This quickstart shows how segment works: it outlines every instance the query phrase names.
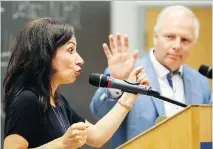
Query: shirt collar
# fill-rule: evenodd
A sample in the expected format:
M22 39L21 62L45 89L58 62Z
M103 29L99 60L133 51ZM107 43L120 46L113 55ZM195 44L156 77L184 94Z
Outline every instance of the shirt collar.
M154 49L151 49L150 56L152 64L153 62L154 68L155 70L158 76L158 77L163 78L164 77L169 73L171 72L158 61L157 60L154 55ZM181 75L181 77L183 73L183 69L182 65L181 65L178 71L179 71Z

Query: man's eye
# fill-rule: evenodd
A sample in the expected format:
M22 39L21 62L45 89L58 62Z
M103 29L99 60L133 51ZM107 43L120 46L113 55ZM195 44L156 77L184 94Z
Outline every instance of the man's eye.
M189 42L189 40L184 38L181 40L184 42Z
M174 36L170 35L165 36L169 39L174 39Z

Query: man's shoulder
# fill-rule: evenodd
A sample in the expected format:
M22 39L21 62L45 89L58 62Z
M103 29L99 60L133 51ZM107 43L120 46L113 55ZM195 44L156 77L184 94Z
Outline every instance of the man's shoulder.
M145 65L150 61L150 52L148 52L144 55L142 55L137 59L136 63L136 67L138 65L142 65L140 64Z
M202 75L200 74L199 73L199 72L193 68L186 64L183 64L183 67L184 73L197 75L200 76Z
M184 63L183 68L184 72L182 73L185 73L191 77L192 78L199 78L199 80L207 80L207 78L201 74L195 69L185 64Z

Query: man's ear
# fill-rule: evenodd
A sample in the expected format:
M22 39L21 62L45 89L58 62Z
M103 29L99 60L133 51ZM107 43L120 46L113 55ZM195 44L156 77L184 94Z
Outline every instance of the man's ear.
M158 34L156 32L153 39L153 43L155 47L156 46L157 38L158 38Z

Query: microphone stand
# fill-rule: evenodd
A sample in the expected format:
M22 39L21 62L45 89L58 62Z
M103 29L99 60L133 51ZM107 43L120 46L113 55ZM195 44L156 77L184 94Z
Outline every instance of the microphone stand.
M157 98L171 103L182 107L187 107L187 105L183 103L173 100L167 97L161 95L159 91L154 90L150 87L148 90L147 94L148 96L152 96Z
M185 104L171 99L167 97L160 95L160 92L152 89L150 86L147 91L147 94L145 95L156 97L157 98L171 103L182 107L186 107L189 106ZM124 81L126 82L133 85L137 85L140 83L132 83L125 80ZM125 91L128 92L133 93L134 94L138 94L131 91ZM122 91L126 92L123 90L122 90Z
M151 96L155 97L159 99L162 99L163 100L171 103L182 107L187 107L187 105L183 103L173 100L161 95L153 95Z

